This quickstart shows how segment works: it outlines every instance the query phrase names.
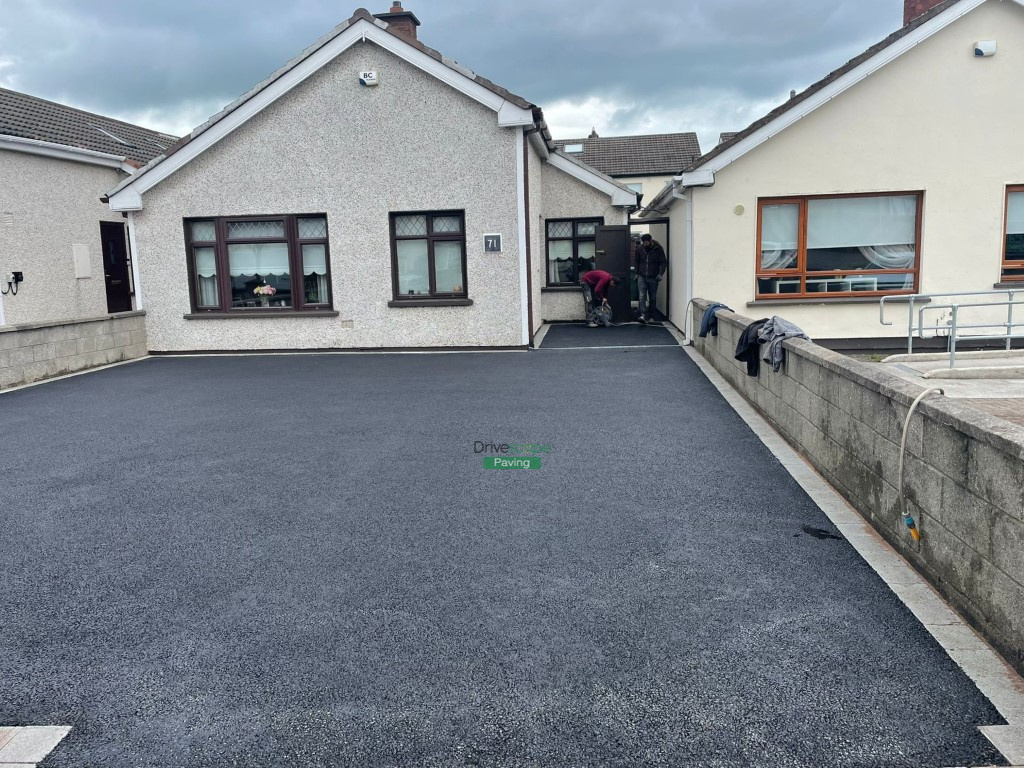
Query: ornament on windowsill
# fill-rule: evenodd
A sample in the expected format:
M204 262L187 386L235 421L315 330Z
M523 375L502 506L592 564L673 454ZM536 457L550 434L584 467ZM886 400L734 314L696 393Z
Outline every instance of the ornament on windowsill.
M259 299L261 307L270 307L270 302L269 297L276 294L276 288L267 284L261 284L254 288L253 292Z

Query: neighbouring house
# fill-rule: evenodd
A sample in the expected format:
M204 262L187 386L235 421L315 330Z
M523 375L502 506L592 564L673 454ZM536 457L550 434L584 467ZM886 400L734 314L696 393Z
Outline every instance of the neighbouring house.
M682 325L688 300L695 296L721 301L746 314L764 316L781 313L822 342L838 346L906 334L906 311L894 312L895 326L879 324L880 296L989 290L1004 285L1024 287L1024 130L1024 100L1017 98L1024 65L1024 0L906 0L904 27L691 163L642 211L641 218L669 218L675 254L672 284L671 318Z
M100 201L107 191L144 164L166 151L176 137L9 90L0 90L0 292L0 327L96 317L133 309L132 261L125 238L125 217ZM11 281L10 273L17 273L21 282Z
M679 171L701 156L697 134L693 132L645 135L600 137L594 129L586 139L554 140L557 148L622 183L634 191L644 196L643 201L653 198Z
M110 210L125 213L137 261L151 351L469 347L525 347L549 314L582 317L582 298L541 295L550 267L545 257L549 238L571 243L576 270L599 225L624 225L637 204L635 192L556 149L539 108L420 43L416 16L396 2L388 13L373 15L362 9L108 193Z
M701 154L697 135L693 132L645 135L602 137L594 129L586 139L555 140L558 149L613 178L642 196L641 201L653 198L670 182L680 169L695 161ZM634 239L648 232L665 247L671 263L673 251L679 252L670 242L667 220L659 221L652 218L644 222L633 222L631 229ZM566 274L562 275L550 274L544 290L545 294L572 292L571 286L578 286L578 275ZM669 279L661 283L658 296L658 306L663 310L667 308L669 301ZM549 320L572 319L556 313L544 318ZM553 301L549 301L545 308L552 308Z

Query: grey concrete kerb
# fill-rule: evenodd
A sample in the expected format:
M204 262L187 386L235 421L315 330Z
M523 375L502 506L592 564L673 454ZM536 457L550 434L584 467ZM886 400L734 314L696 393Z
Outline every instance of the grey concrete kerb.
M40 726L8 727L0 726L0 768L29 768L43 761L46 757L71 730L71 726Z

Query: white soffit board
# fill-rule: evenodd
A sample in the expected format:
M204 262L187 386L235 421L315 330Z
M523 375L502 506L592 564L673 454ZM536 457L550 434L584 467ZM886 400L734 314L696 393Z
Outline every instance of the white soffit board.
M839 78L759 129L729 149L698 167L694 172L703 171L717 172L855 85L983 4L986 0L961 0L879 52ZM1009 0L1017 5L1024 6L1024 0Z
M516 106L466 75L448 66L365 19L359 19L332 40L202 132L176 152L144 173L136 180L128 180L109 194L110 209L117 211L142 210L141 195L161 182L321 69L358 42L370 41L498 113L498 126L509 127L533 124L533 111Z
M600 191L604 192L611 197L613 206L632 206L636 204L636 194L629 191L622 189L617 185L563 157L556 153L551 153L547 162L553 167Z

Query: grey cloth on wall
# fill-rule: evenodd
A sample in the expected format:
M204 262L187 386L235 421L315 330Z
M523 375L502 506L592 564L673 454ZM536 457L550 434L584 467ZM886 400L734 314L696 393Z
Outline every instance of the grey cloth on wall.
M790 322L777 316L773 316L761 329L758 335L758 342L765 345L763 361L771 365L773 372L778 372L782 367L785 357L785 350L782 342L787 339L796 338L810 339L802 329Z

